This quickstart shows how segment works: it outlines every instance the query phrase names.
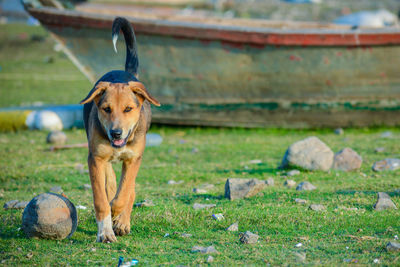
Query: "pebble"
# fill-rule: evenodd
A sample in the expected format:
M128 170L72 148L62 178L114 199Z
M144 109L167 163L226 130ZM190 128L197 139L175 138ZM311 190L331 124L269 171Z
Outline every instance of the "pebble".
M308 201L300 198L295 198L295 202L298 204L306 204L307 202Z
M195 193L199 194L203 194L207 193L210 189L214 188L214 185L212 184L203 184L198 187L192 189L194 190L191 190Z
M208 256L206 261L209 263L212 263L214 261L214 257L210 255L211 256Z
M377 201L373 207L375 210L379 211L389 209L397 209L397 208L390 198L388 194L383 192L379 192Z
M247 163L250 164L262 164L262 160L258 159L253 159L255 160L251 160Z
M191 152L191 153L195 154L199 152L199 149L195 147L194 147Z
M216 204L206 204L194 203L193 205L193 209L197 210L201 209L205 209L212 208L216 207Z
M302 247L304 245L301 243L299 243L294 246L297 248Z
M344 134L344 130L341 128L336 128L334 131L335 134L339 135L343 135Z
M238 227L238 222L236 222L232 224L225 229L226 231L230 231L235 232L239 230Z
M205 247L199 246L194 246L191 251L194 252L199 252L205 254L209 254L218 253L218 252L214 247L214 246Z
M212 218L218 221L222 221L224 218L223 214L219 213L218 214L214 214L213 213Z
M250 231L246 231L246 232L241 234L240 241L243 243L248 244L252 244L257 243L259 236L256 234L251 233Z
M332 168L338 170L347 172L349 171L353 171L361 168L362 162L362 157L356 152L352 149L347 147L340 151L335 154Z
M207 190L199 188L193 188L193 190L192 191L197 194L203 194L207 193Z
M375 162L372 167L373 170L378 172L379 171L383 171L388 170L393 171L400 168L400 159L394 158L386 158L386 159L379 161Z
M67 140L67 136L64 132L60 131L51 131L47 136L46 141L47 143L52 144L59 145L63 145L65 144Z
M301 182L296 188L297 191L309 191L314 190L317 188L314 185L309 182L305 181L306 182Z
M153 147L160 146L163 140L164 139L160 136L162 135L151 133L147 133L146 136L146 147Z
M23 209L27 206L29 202L27 201L12 200L7 202L6 202L3 207L5 210L12 209Z
M143 202L135 203L135 206L138 207L150 207L155 206L155 205L152 200L145 199Z
M310 209L314 211L321 211L326 210L325 206L324 206L320 204L312 204L309 206L309 210Z
M291 179L287 180L284 182L284 186L289 187L287 188L292 188L296 186L296 182L293 180L289 180Z
M49 192L52 192L57 194L61 194L63 193L63 189L59 186L52 186L54 187L50 188Z
M182 184L183 182L183 180L178 181L170 180L167 182L169 185Z
M386 247L386 250L389 252L400 252L400 243L399 243L392 241L388 243Z
M289 177L299 175L301 172L298 170L292 170L286 173L288 174L285 174Z
M270 186L274 186L274 179L273 178L269 178L263 182L265 182L265 185Z
M86 210L87 208L87 207L82 205L78 205L77 204L76 209Z
M230 178L226 180L225 189L225 197L231 200L246 198L247 198L251 197L255 195L263 189L266 183L257 179L250 179L234 178Z
M310 171L316 170L320 170L327 171L331 168L333 161L334 154L330 148L318 138L313 136L297 142L293 143L287 150L282 160L281 168L286 168L290 166L297 166Z
M393 135L391 131L386 131L381 134L381 138L391 138Z
M379 147L375 148L374 152L377 153L382 153L386 150L385 149L384 147Z
M84 183L83 188L85 191L91 190L91 185L89 184L85 184Z
M189 238L192 237L192 234L185 233L181 233L180 236L181 237L185 238Z

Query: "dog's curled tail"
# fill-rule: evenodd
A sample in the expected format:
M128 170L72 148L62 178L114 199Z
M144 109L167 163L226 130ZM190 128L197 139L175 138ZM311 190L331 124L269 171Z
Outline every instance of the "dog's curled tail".
M132 27L128 20L122 17L118 17L114 19L112 27L112 39L114 47L115 52L117 52L116 44L118 39L118 36L121 29L123 33L127 50L126 55L125 71L130 73L137 77L138 71L139 62L137 54L136 40L133 28Z

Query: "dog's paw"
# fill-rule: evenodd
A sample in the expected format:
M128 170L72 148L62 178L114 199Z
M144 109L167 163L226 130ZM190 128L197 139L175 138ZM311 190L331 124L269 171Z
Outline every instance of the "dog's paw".
M123 212L115 218L113 220L113 229L115 234L119 236L121 236L126 235L130 233L130 216L126 216L125 213L126 212Z
M104 220L100 221L97 222L98 226L98 230L96 242L107 243L115 242L117 241L116 237L112 228L111 216L109 214Z

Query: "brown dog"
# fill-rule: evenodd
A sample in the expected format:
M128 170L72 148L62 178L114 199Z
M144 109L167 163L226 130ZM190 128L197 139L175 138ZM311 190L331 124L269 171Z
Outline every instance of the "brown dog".
M130 233L130 216L135 197L135 181L141 162L146 140L146 133L149 128L151 120L151 114L150 103L159 106L159 102L150 95L143 84L137 80L138 59L136 52L136 42L133 30L129 22L123 18L116 18L113 23L112 35L115 49L119 31L122 30L127 48L125 71L112 71L106 74L98 81L85 99L80 102L84 104L84 122L88 140L89 149L88 164L93 193L95 213L98 227L97 242L112 242L116 241L115 235L124 235ZM117 190L116 179L111 162L117 160L123 161L120 183Z

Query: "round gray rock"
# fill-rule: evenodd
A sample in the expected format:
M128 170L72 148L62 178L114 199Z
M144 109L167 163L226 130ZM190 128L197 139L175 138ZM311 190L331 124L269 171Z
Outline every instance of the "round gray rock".
M67 137L65 133L61 131L53 131L49 133L46 140L48 144L62 145L66 143L67 139Z
M281 168L285 168L290 166L301 167L301 168L313 171L314 170L320 170L327 171L331 168L333 161L334 154L330 148L324 143L316 137L309 137L291 145L287 150L282 160Z
M33 198L29 203L24 210L22 220L22 228L26 235L30 238L34 237L38 238L53 239L63 239L72 236L76 229L78 220L75 206L66 198L60 195L52 193L44 193Z
M356 170L361 168L362 163L362 159L360 155L352 149L347 147L335 154L334 159L333 165L333 169L335 169L343 171L351 171Z

